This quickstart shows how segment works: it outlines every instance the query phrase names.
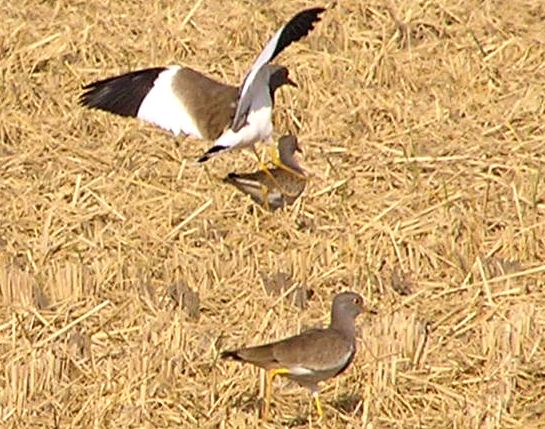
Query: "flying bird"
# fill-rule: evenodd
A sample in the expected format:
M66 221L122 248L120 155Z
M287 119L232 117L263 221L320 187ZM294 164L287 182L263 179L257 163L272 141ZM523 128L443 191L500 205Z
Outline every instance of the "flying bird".
M102 110L123 116L136 117L152 123L177 135L183 134L198 139L214 140L214 144L198 161L203 162L221 153L237 148L249 148L255 152L255 143L259 141L272 142L272 112L275 91L283 85L297 86L290 78L287 67L271 63L285 48L309 34L319 20L324 8L316 7L299 12L277 31L268 42L248 71L240 87L219 82L191 68L179 65L142 69L91 83L83 87L84 91L80 97L80 104L86 107Z

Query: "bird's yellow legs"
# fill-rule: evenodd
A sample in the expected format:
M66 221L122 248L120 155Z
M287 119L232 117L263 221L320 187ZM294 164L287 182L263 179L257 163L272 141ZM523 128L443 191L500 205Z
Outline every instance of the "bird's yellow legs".
M266 164L265 164L254 146L251 147L257 160L260 170L264 172L270 179L276 188L285 196L292 197L296 197L298 193L289 192L277 179L272 173ZM278 151L275 146L271 145L270 150L271 158L273 163L276 167L284 170L291 174L300 180L309 180L306 176L294 170L281 162ZM266 191L262 189L262 195L265 202L267 203L265 205L268 210L268 194L270 190L268 186Z
M262 171L264 171L270 175L270 172L266 164L265 164L260 156L257 151L255 145L251 147L253 148L252 149L254 154L257 160L259 167Z
M312 394L313 397L315 401L315 404L319 418L322 418L324 414L323 411L319 397L319 393L317 391L313 391Z
M283 163L280 158L278 149L274 146L270 146L270 154L272 162L276 167L285 171L292 175L297 179L305 181L309 179L304 175L294 170ZM296 197L297 193L290 192L275 179L273 178L274 182L278 188L285 196L292 197Z
M259 155L254 145L252 148L257 160L260 170L267 174L276 186L282 189L280 185L276 179L270 171L268 167L263 161Z
M279 368L267 371L266 378L265 395L265 399L264 408L262 414L262 418L265 422L268 418L272 389L272 385L275 375L285 375L289 374L289 370L285 368ZM319 391L313 391L312 396L314 400L317 412L320 419L324 416L324 414L319 397Z
M282 186L274 176L269 169L267 165L263 162L256 149L254 145L253 147L253 151L256 157L260 170L264 172L272 181L278 189L285 193ZM268 194L269 190L267 187L267 192L263 194L263 198L268 200ZM280 162L278 156L279 155L275 155L279 162ZM276 151L274 151L274 147L271 146L271 147L276 154ZM292 173L296 174L298 173L294 172Z
M270 147L269 145L270 157L271 159L273 164L276 166L278 166L283 165L280 159L278 150L277 149L275 146L271 145Z
M306 176L296 171L281 162L280 158L279 153L277 148L273 146L270 146L270 154L272 162L275 166L284 170L292 174L298 178L302 180L307 180Z
M273 380L276 375L284 375L289 374L289 370L284 368L277 368L279 369L274 369L267 371L266 383L265 390L265 400L264 409L262 415L262 419L266 421L268 418L272 388L272 384Z

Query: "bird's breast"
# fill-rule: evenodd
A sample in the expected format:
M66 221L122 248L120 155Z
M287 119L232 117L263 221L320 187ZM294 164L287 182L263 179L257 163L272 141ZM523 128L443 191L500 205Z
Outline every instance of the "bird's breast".
M263 140L268 139L272 134L273 129L272 120L272 110L270 106L263 106L259 108L250 112L248 116L247 122L247 126L254 130L255 134L258 134L260 138L258 139Z

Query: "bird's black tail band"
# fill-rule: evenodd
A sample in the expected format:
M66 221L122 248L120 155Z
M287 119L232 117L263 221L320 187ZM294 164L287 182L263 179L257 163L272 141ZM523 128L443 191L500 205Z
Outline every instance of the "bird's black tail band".
M197 160L197 162L202 163L207 161L214 156L229 148L228 146L213 146L201 157Z

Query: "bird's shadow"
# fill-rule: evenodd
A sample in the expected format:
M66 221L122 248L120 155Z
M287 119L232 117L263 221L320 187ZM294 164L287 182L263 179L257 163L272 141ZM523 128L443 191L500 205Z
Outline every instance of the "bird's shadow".
M352 393L348 393L340 396L331 402L331 406L336 410L345 414L352 414L356 412L361 406L362 399L361 394Z
M244 412L248 413L252 413L262 410L263 404L263 399L257 396L259 394L244 394L236 399L232 404L232 406Z
M329 403L331 409L332 408L339 413L350 415L355 413L359 409L361 409L361 405L362 399L361 394L352 393L342 395L333 401ZM284 419L281 423L283 427L293 428L300 427L308 427L310 415L306 414L300 414L288 419ZM326 417L327 418L328 411L325 409Z
M361 411L361 405L362 399L361 394L353 393L348 393L338 397L333 401L329 403L330 408L332 408L337 412L350 415L355 413L359 408ZM262 398L258 397L258 391L253 394L246 394L239 397L233 402L233 406L241 411L251 413L257 410L261 413L264 403ZM294 416L287 418L281 419L280 423L282 427L290 428L307 427L309 423L310 416L308 412L301 412ZM272 412L275 413L273 404L273 408ZM331 410L329 412L332 413L335 411ZM325 409L326 414L329 413Z
M293 428L299 427L308 426L309 420L309 419L308 415L299 415L292 418L283 420L281 423L282 427Z
M256 396L248 395L243 395L233 402L234 407L243 412L250 413L254 413L258 410L260 419L262 418L261 414L264 406L264 400ZM282 427L293 428L306 426L308 425L309 415L298 415L293 417L283 419L279 422ZM273 406L271 411L274 417L276 412Z

